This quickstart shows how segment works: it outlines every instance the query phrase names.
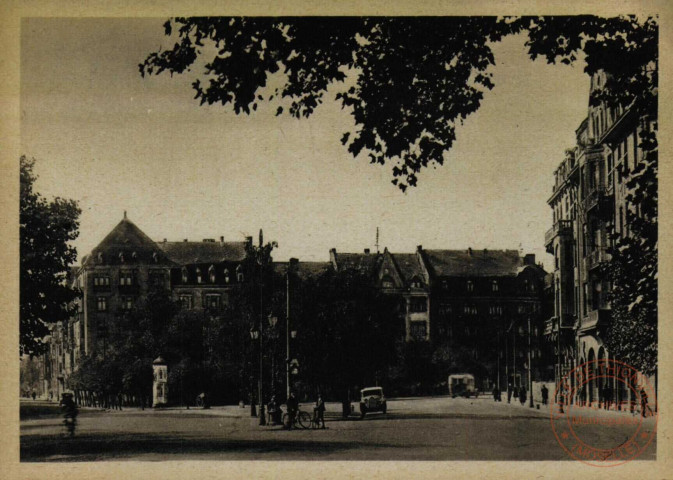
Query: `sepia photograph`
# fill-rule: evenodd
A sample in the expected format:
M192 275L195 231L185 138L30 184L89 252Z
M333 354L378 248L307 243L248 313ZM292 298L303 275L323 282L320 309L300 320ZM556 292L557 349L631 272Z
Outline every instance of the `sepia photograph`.
M424 15L84 16L25 16L20 19L20 155L12 159L19 184L19 382L18 423L20 464L52 462L293 461L329 461L560 462L591 476L597 466L617 475L627 462L651 466L661 459L657 449L659 402L658 244L659 16L626 9L615 14L535 15Z

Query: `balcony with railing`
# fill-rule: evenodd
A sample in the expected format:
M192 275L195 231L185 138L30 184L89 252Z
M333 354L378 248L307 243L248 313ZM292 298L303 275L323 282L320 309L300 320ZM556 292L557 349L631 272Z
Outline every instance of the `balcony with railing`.
M590 191L586 196L584 200L585 208L586 212L597 211L607 213L611 212L612 201L611 194L603 187L597 187Z
M545 320L544 331L544 335L549 335L557 333L559 328L559 317L555 316ZM570 314L563 314L561 318L561 328L564 330L572 330L575 326L575 316Z
M560 220L555 223L553 227L548 230L545 234L545 246L549 247L553 241L556 236L567 235L572 236L572 220Z
M597 247L587 255L586 259L586 263L587 269L591 270L599 267L604 264L608 263L610 261L611 257L606 247Z

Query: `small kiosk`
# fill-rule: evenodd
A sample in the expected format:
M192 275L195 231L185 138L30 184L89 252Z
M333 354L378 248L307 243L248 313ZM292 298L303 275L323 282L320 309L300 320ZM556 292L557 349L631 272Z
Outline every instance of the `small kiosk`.
M167 364L163 358L159 355L153 362L153 408L166 406L168 402L168 391Z

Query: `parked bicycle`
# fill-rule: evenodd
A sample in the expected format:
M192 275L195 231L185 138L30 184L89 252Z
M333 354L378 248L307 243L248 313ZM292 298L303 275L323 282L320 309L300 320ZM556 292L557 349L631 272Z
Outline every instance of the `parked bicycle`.
M313 423L313 419L311 415L306 411L298 410L293 423L293 428L298 428L307 429L311 428ZM285 426L289 425L289 413L284 413L282 420Z

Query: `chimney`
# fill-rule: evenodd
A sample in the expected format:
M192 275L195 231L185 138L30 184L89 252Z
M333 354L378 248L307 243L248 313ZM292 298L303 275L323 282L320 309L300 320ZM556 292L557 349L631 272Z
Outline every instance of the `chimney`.
M167 243L167 239L165 237L163 240L164 245L165 244Z
M422 245L418 245L417 247L417 251L419 252L423 250L423 249Z
M486 256L488 252L489 251L485 248L484 247L483 252L484 256Z
M183 242L186 242L184 243L188 242L188 240L186 237L184 240L183 238Z
M364 251L365 254L368 255L370 254L370 250L369 248L365 248Z
M291 258L289 259L288 268L288 272L296 272L298 266L299 260L296 258Z
M252 246L253 238L252 236L246 236L245 238L245 242L248 247L250 247Z
M535 254L526 254L524 257L523 261L524 265L532 265L532 266L536 265Z
M224 243L224 236L220 236L220 242L222 246Z
M472 256L472 250L469 246L468 248L467 253L470 256Z

